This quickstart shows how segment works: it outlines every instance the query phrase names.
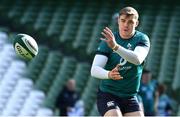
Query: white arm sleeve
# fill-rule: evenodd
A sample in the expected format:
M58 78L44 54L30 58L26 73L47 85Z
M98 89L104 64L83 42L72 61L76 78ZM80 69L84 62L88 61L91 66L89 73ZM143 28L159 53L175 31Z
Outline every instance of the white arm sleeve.
M137 46L134 51L126 49L121 46L119 46L119 48L114 52L116 52L123 58L129 62L134 64L136 65L140 65L145 59L149 51L149 47L143 46Z
M91 76L96 77L94 78L104 79L108 79L108 72L110 71L105 70L104 67L106 65L108 58L106 56L102 55L95 55L92 65L91 70Z

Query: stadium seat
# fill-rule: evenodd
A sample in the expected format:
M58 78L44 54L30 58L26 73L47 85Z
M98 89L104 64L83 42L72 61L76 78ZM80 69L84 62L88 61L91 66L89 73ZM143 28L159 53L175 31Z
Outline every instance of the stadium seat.
M139 30L145 33L149 36L151 36L152 31L154 26L155 16L156 14L155 9L157 9L156 6L150 5L146 5L146 9L144 9L143 14L141 17L141 22L139 23L141 23L138 28Z
M159 13L156 17L154 26L152 34L150 40L151 38L151 47L149 55L147 61L147 65L146 67L150 70L152 71L153 75L158 76L159 76L160 69L162 57L163 54L164 44L167 38L166 39L167 34L166 34L168 30L168 26L170 21L170 16L169 18L170 12L169 13L170 8L169 7L162 5L160 8ZM165 22L162 22L163 21Z
M81 94L83 91L85 86L86 86L88 79L90 69L90 65L87 63L78 63L76 69L76 70L73 77L76 81L77 91Z
M27 27L27 31L33 31L34 29L34 27L33 26L38 15L39 11L39 5L35 5L38 4L33 1L32 0L29 6L28 6L25 12L20 20L20 24L22 25L26 25Z
M51 109L47 108L39 108L36 115L37 117L42 116L53 116L53 111Z
M49 51L48 47L44 46L39 46L39 50L38 54L28 65L27 72L27 76L35 82L36 82L37 78L38 79L41 72L43 68L46 61L46 59L48 55L48 51Z
M173 90L178 90L180 87L179 83L180 79L179 77L180 71L180 66L179 68L180 64L180 62L179 59L176 65L176 70L174 76L173 85L172 83Z
M177 116L179 116L180 114L180 106L179 104Z
M8 39L8 36L6 32L2 31L0 31L0 53L1 51L6 43L7 43Z
M93 33L95 32L95 34L100 34L101 30L102 32L102 27L108 26L107 25L109 21L110 15L110 14L109 10L112 11L109 9L107 10L108 7L102 7L101 9L98 7L94 4L92 3L87 7L87 11L84 13L87 13L83 16L82 23L81 22L80 27L76 37L76 39L73 43L73 48L77 50L79 52L77 53L83 54L84 52L85 51L81 48L84 48L86 53L87 52L87 48L89 52L90 49L89 44L94 42L94 39L98 40L100 38L96 38ZM87 53L90 55L91 53L92 52ZM96 45L95 43L95 49L97 46ZM99 13L98 11L99 9Z
M178 22L180 19L180 18L176 17L177 14L180 14L175 10L173 15L172 18L172 19L169 26L167 35L167 39L164 46L165 46L162 58L160 74L159 75L159 82L163 82L167 84L167 85L171 85L173 80L171 79L174 78L175 68L176 70L176 64L175 66L177 59L178 53L177 49L178 51L179 36L180 36L178 32L180 31L177 27L180 26L180 23ZM170 61L172 62L169 62Z
M12 64L9 62L11 66L9 66L6 68L7 70L3 76L2 80L1 78L0 90L1 94L0 92L0 97L5 98L7 100L13 91L15 86L16 86L16 84L18 80L25 71L24 72L25 65L24 63L20 64L22 63L18 61L14 61L13 63L12 61ZM16 68L19 67L19 69Z
M73 48L76 49L83 47L83 48L88 44L89 38L91 35L92 29L95 22L95 14L91 13L88 13L83 16L82 21L80 25L79 29L77 33L77 35L73 44Z
M15 1L11 2L13 1L6 0L2 0L1 2L0 9L1 13L0 11L0 15L6 17L7 19L8 15L7 17L8 12L12 7Z
M24 103L25 99L29 94L29 92L32 88L33 82L29 79L19 79L19 80L16 86L15 87L14 91L12 92L11 97L9 97L8 101L5 108L4 109L2 113L3 116L17 116L19 112L19 111L22 107Z
M89 113L91 109L92 108L96 98L96 94L98 89L99 80L93 77L89 77L89 80L87 85L81 97L81 98L85 103L85 115L89 115ZM92 93L89 93L90 92Z
M55 76L56 76L57 73L60 65L59 65L61 61L61 57L62 58L60 53L58 52L50 52L43 70L39 77L39 78L36 82L36 88L37 88L45 92L47 92L53 81Z
M47 6L43 6L42 10L40 11L36 21L34 25L34 30L38 32L38 33L42 38L43 39L47 39L45 38L46 36L46 32L51 20L52 14L51 12L53 12L53 6L45 5ZM45 41L47 40L42 40Z
M73 77L74 72L73 71L75 70L76 64L76 60L72 57L64 57L61 64L60 68L56 76L55 77L55 78L47 94L47 98L44 100L43 105L46 107L53 109L55 108L55 102L58 95L61 90L68 79Z
M20 1L16 2L9 12L8 15L9 18L12 19L13 19L13 23L15 23L17 24L15 25L20 24L20 20L23 14L25 9L26 9L26 7L28 4L28 2L23 1Z
M79 4L79 2L76 2L73 8L72 7L72 12L69 13L67 19L66 23L64 27L64 31L63 29L62 34L60 37L60 43L66 44L67 45L64 45L69 47L68 45L74 41L74 37L75 37L78 30L78 29L81 19L83 11L83 5Z
M107 9L106 7L103 7L100 12L97 16L98 16L96 20L95 24L92 30L92 34L89 42L87 45L86 49L86 53L89 55L93 55L95 52L98 46L100 41L100 37L102 37L101 32L106 25L107 27L109 22L110 24L111 17L111 13L112 13L111 9Z
M56 36L61 34L63 30L62 30L64 26L65 21L66 23L68 9L66 8L68 7L63 6L62 7L58 7L54 13L52 17L52 19L50 23L49 28L48 27L46 34L47 32L47 36Z
M14 69L14 67L12 66L10 67L9 67L5 75L4 75L2 80L1 81L1 85L0 86L4 87L5 89L7 86L7 90L9 86L10 87L13 88L16 84L17 81L23 73L25 71L23 69L19 70L20 69ZM3 87L2 89L4 90Z
M179 85L180 79L179 77L180 73L180 40L179 42L179 46L177 59L175 73L174 72L174 76L173 80L174 78L172 85L172 89L176 91L178 91L179 88L180 90L180 83Z
M89 116L100 116L100 115L97 109L97 104L95 100L95 104L94 102L93 107L90 112Z
M35 116L37 112L37 111L40 107L40 106L42 103L45 97L45 95L42 91L36 90L32 90L29 95L29 96L26 100L21 110L20 111L19 116Z

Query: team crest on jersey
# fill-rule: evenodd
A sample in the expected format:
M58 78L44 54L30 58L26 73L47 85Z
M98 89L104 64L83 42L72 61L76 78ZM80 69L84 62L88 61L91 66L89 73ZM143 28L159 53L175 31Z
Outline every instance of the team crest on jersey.
M132 50L132 45L129 43L128 42L127 47L129 50Z

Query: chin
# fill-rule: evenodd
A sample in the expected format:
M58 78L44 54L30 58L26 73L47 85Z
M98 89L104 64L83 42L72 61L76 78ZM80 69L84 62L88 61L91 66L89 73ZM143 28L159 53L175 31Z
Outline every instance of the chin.
M131 35L129 34L126 34L122 35L122 37L123 38L127 39L131 37Z

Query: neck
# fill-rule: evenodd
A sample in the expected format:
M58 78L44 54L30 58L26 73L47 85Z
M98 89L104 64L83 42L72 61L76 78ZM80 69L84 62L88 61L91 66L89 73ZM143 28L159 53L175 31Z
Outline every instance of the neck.
M133 37L134 33L135 35L135 30L129 35L123 36L120 32L119 30L119 35L124 39L131 39L129 38Z

